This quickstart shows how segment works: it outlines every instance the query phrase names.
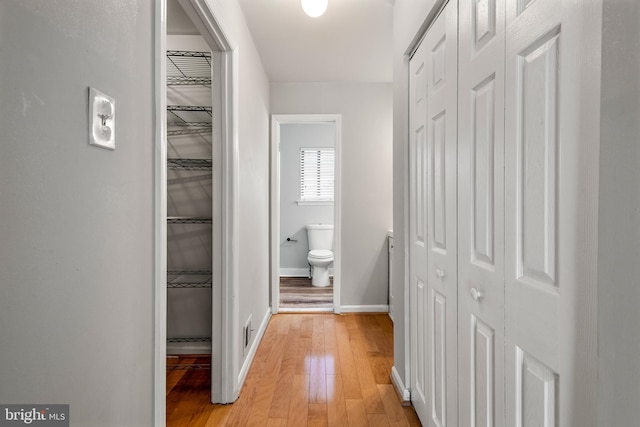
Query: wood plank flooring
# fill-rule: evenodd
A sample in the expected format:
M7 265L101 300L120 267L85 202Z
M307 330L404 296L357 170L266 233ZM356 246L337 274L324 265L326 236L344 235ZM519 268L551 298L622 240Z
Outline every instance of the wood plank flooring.
M209 403L209 370L170 371L167 380L167 427L235 426L421 426L412 407L402 407L389 378L393 360L393 341L391 321L386 314L367 314L339 315L320 313L316 314L280 314L273 316L257 352L238 401L231 405L214 405Z
M280 277L280 308L322 308L333 309L333 279L331 279L331 284L326 287L314 287L311 283L311 279L303 277Z

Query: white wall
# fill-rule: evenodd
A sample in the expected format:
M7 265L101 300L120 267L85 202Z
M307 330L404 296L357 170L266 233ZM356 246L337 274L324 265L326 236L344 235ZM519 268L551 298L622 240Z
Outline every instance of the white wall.
M601 104L600 199L598 243L598 412L597 425L601 427L619 427L637 425L640 418L640 331L640 285L640 120L640 27L640 4L635 0L604 0Z
M342 195L341 306L386 305L388 301L387 254L386 232L392 226L392 144L392 87L390 83L271 83L271 114L342 114Z
M280 259L281 275L286 274L293 275L297 271L301 271L305 277L309 272L307 257L309 251L306 224L333 224L334 205L297 205L300 198L300 149L305 148L335 147L335 123L313 123L293 124L289 123L280 125ZM287 237L298 242L286 241Z
M407 150L409 116L408 111L408 82L409 70L407 53L428 17L434 14L437 9L435 5L440 2L433 0L420 1L410 0L396 0L394 6L393 28L394 34L394 60L393 107L393 218L394 240L393 292L394 298L394 366L405 386L409 387L409 355L405 348L409 340L408 305L408 296L405 291L406 283L405 271L407 267L408 255L405 250L408 226L408 207L406 174L408 173Z
M239 236L237 243L239 252L239 287L238 294L234 296L239 318L236 340L239 354L238 368L242 367L246 357L243 353L242 343L240 339L245 322L251 316L255 333L269 311L269 84L254 43L237 0L224 1L220 0L207 0L212 10L219 11L221 23L237 55L237 66L239 71L237 77L238 101L235 109L238 129L238 160L239 178L238 182Z
M108 2L93 0L74 1L62 0L0 1L0 210L0 390L1 403L70 403L72 426L148 426L152 424L153 375L153 181L153 31L154 2L147 0ZM88 145L88 90L90 85L116 98L116 151L108 151Z

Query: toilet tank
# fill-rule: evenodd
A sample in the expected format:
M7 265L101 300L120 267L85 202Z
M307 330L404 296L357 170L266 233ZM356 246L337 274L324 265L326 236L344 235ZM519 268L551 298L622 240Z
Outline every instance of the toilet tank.
M311 224L306 226L308 238L309 250L316 250L320 249L331 250L333 249L333 225L327 224Z

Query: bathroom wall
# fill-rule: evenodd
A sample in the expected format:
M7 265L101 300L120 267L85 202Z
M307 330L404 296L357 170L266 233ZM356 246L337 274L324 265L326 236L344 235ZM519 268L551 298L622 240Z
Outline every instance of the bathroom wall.
M342 219L341 278L341 309L347 311L386 309L388 302L388 270L387 231L392 225L392 83L279 83L271 82L271 113L276 114L342 114L342 152L341 160L342 186L341 215Z
M303 124L283 124L280 128L280 257L281 276L307 276L309 272L307 257L308 251L308 245L306 225L318 223L333 224L333 217L334 205L297 205L300 198L300 148L335 147L335 125L331 123L307 123ZM287 237L298 242L287 242Z
M153 199L154 119L153 66L154 2L149 0L105 1L99 0L0 0L0 237L0 403L70 403L71 426L113 427L153 425L154 253L154 208ZM88 89L90 85L115 98L116 109L115 152L88 145Z

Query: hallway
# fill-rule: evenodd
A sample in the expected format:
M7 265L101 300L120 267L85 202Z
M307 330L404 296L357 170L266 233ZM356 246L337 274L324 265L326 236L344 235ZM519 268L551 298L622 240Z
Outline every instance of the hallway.
M412 407L402 407L389 378L393 360L393 340L392 323L386 314L335 315L331 314L280 314L272 317L248 375L239 399L233 405L211 405L209 401L208 370L171 371L167 379L167 427L174 427L267 425L272 426L385 426L389 425L408 426L420 426L419 421Z

